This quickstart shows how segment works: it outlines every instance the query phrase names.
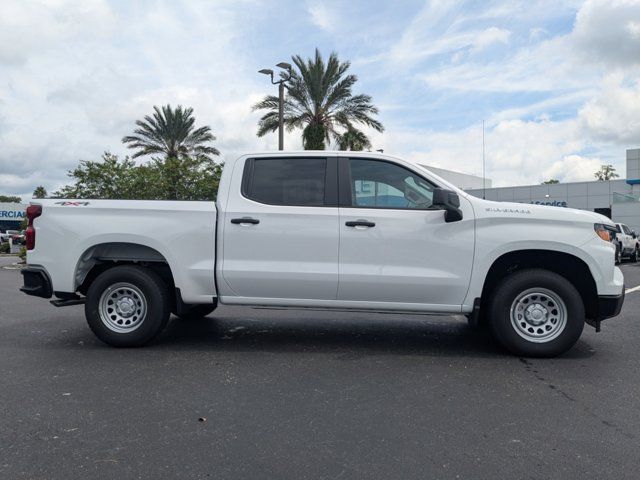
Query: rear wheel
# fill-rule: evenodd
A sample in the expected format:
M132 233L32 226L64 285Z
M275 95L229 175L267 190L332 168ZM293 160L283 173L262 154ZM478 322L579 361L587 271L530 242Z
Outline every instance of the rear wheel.
M514 354L535 357L552 357L563 353L574 345L583 331L585 318L584 306L580 294L570 282L558 274L543 269L529 269L514 273L505 278L494 291L489 303L489 323L494 337L506 348Z
M160 333L168 321L170 313L170 301L167 288L161 278L153 270L129 265L112 268L102 273L96 278L87 291L85 307L85 315L90 328L99 339L110 345L118 347L137 347L148 343Z

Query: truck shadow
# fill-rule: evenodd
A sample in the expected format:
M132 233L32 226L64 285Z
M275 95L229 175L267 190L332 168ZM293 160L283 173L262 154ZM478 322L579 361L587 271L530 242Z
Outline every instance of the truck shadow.
M468 326L466 320L457 317L391 314L378 314L343 312L304 311L226 307L218 310L206 318L188 321L173 317L163 334L156 340L151 348L185 350L213 348L226 351L253 351L315 353L342 353L347 360L369 355L404 355L478 357L501 357L509 354L496 343L487 332ZM575 347L561 358L585 358L593 355L593 349L582 339Z

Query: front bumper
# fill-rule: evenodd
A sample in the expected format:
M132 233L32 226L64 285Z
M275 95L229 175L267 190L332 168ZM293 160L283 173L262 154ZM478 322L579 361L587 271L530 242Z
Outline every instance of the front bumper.
M625 289L623 285L622 294L615 296L598 296L598 313L597 320L599 321L604 319L613 317L617 316L620 312L625 298Z
M595 317L586 319L586 323L596 328L596 332L600 332L601 321L605 319L617 316L620 312L625 299L625 288L623 284L622 293L618 295L604 295L598 296L597 305L597 313Z
M23 286L19 289L28 295L36 296L44 298L51 298L53 293L51 281L46 271L40 267L30 266L32 267L27 267L21 270L23 277Z

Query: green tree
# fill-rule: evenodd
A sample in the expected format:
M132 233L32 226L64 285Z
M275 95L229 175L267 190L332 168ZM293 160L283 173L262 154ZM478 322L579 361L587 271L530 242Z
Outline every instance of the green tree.
M212 156L219 156L219 150L207 144L216 140L209 126L194 128L195 121L192 108L184 108L180 105L174 109L169 104L161 108L154 106L154 114L150 116L145 116L143 120L138 120L134 122L137 126L132 135L123 137L122 142L132 149L136 150L132 158L148 155L162 155L164 159L173 158L178 159L188 157L204 158L212 160Z
M196 128L192 108L184 108L179 104L174 110L169 104L161 108L154 106L153 116L145 116L143 120L136 121L137 126L132 135L123 137L122 141L130 148L136 150L132 158L148 155L152 157L149 163L134 168L131 181L144 183L134 187L139 190L138 198L148 198L178 200L210 200L215 199L222 166L216 164L212 157L219 155L219 151L209 144L216 140L209 126Z
M612 165L608 164L609 165L602 165L599 170L595 172L594 177L599 181L607 181L618 177L620 176L616 173L616 169Z
M371 143L368 137L361 131L353 127L349 127L346 132L342 134L337 138L337 142L339 150L344 150L361 151L367 149L371 149Z
M222 169L222 165L203 158L184 157L182 158L169 158L165 160L155 159L150 164L139 167L141 176L147 180L147 192L152 198L172 200L215 200Z
M135 162L127 157L122 161L115 155L105 151L101 161L93 161L81 160L76 168L68 172L68 176L73 179L73 184L65 186L52 195L56 198L79 198L96 199L100 198L115 199L132 199L137 198L141 199L148 198L148 187Z
M53 198L122 199L187 200L215 200L221 172L221 166L202 158L196 159L185 157L179 159L171 158L167 160L155 159L146 164L138 165L128 157L122 160L108 152L104 152L101 161L89 161L81 160L76 168L67 173L74 182L53 193Z
M542 185L547 184L558 184L559 182L559 180L557 179L551 179L541 182Z
M47 190L42 186L38 186L34 191L33 194L33 198L39 198L37 199L46 198L48 195Z
M21 198L17 196L14 196L0 195L0 203L21 203Z
M293 56L292 60L297 70L293 70L284 104L284 123L289 131L301 128L304 148L322 150L331 139L338 142L341 134L340 129L350 129L355 124L363 124L381 132L384 128L381 122L372 117L378 114L378 109L372 103L372 97L364 94L352 95L352 87L357 81L357 75L347 74L351 62L340 62L336 53L332 52L326 64L317 48L314 58L305 60L299 55ZM278 129L278 97L269 95L253 106L253 110L267 110L260 120L257 135L261 137Z

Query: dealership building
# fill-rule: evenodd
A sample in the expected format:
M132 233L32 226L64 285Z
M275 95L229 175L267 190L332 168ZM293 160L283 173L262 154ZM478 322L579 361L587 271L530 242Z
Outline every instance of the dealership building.
M593 211L604 215L619 223L623 223L640 234L640 149L628 149L626 153L626 178L607 181L594 181L536 185L490 188L475 187L471 188L463 188L472 195L489 200L547 205L557 207L565 207Z
M4 232L6 230L14 230L18 229L25 216L25 212L27 205L16 203L0 203L0 231Z

